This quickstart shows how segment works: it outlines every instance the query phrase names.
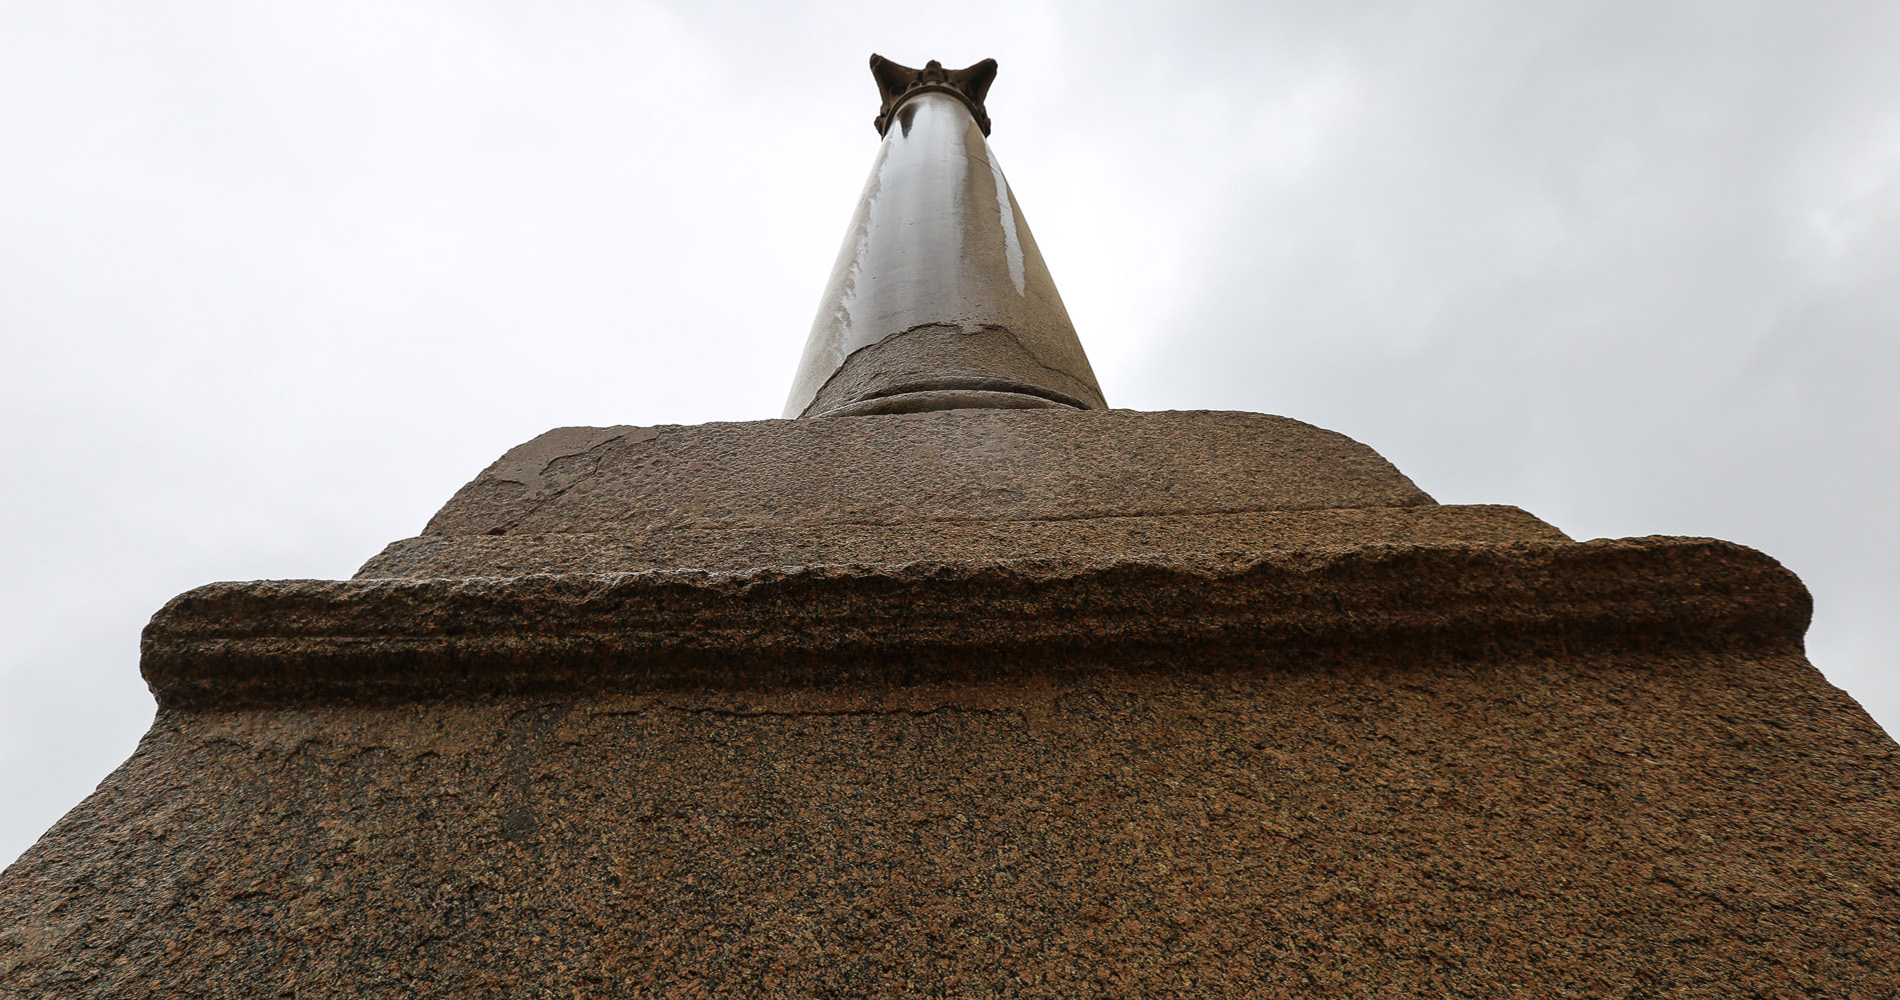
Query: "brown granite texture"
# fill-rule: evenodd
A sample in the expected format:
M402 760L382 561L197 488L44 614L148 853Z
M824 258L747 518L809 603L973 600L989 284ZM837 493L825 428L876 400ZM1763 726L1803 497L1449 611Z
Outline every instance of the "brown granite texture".
M0 981L20 997L403 997L984 996L1087 997L1890 997L1900 993L1900 765L1893 743L1794 652L1676 651L1397 659L1251 671L1078 669L969 684L616 694L268 710L163 711L137 754L0 881Z
M888 524L839 523L631 531L526 533L498 535L425 535L391 544L358 573L356 579L498 576L556 573L599 574L657 569L744 570L749 568L933 561L982 562L1030 559L1174 558L1250 552L1307 551L1369 545L1456 545L1568 540L1560 531L1519 508L1497 504L1301 511L1243 511L1221 514L1138 515L997 521L959 520Z
M1296 665L1318 655L1386 656L1422 645L1447 651L1507 647L1720 649L1768 642L1795 649L1810 614L1806 589L1780 565L1753 550L1714 540L1655 538L1613 541L1451 546L1391 546L1244 555L1205 560L1025 561L841 565L719 573L691 571L417 580L287 581L209 585L179 596L154 616L144 635L142 669L162 707L196 707L487 696L548 690L770 688L850 682L990 681L996 671L1048 670L1100 659L1130 671L1183 662L1260 669Z
M1900 981L1900 749L1801 656L1810 598L1795 576L1761 553L1713 539L1652 538L1576 543L1515 507L1440 507L1363 445L1294 421L1250 415L1013 410L658 428L564 428L514 450L458 494L420 537L391 547L353 580L211 584L175 598L147 626L141 667L161 707L139 751L0 877L0 995L40 997L1441 997L1896 997Z
M1233 412L957 410L880 416L653 427L560 428L512 449L451 499L418 537L396 542L362 568L357 577L502 575L682 568L721 570L828 563L1252 551L1323 544L1562 539L1556 529L1513 507L1442 508L1376 452L1342 435L1283 417Z
M1345 436L1281 416L1215 411L960 410L862 417L650 427L560 428L514 448L457 494L426 526L424 535L750 527L847 522L866 525L1417 506L1434 501L1375 451Z

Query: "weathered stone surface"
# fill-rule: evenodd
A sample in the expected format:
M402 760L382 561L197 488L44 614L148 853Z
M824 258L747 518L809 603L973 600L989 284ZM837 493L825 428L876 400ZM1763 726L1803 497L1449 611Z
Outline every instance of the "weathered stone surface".
M1806 589L1778 563L1747 548L1710 540L1658 538L1580 543L1345 548L1198 559L1043 560L845 565L724 573L680 571L432 580L294 581L209 585L180 596L155 615L144 636L142 668L161 705L181 707L480 696L547 689L775 688L811 684L986 680L999 665L1028 669L1097 658L1123 671L1182 661L1276 667L1347 648L1371 657L1496 646L1720 649L1739 644L1797 651L1810 614Z
M356 578L494 576L684 569L725 570L846 563L1197 556L1358 545L1403 545L1565 540L1563 533L1515 507L1440 507L1374 451L1339 434L1281 417L1227 412L958 410L831 419L653 427L561 428L514 448L456 495L418 537L395 542L361 569Z
M1368 448L1294 421L1248 414L1017 410L653 428L566 428L515 449L457 495L422 534L373 559L357 580L214 584L174 599L147 627L142 665L161 710L140 751L0 878L0 986L23 996L1564 996L1895 995L1900 982L1900 749L1801 657L1810 599L1794 576L1760 552L1708 539L1571 540L1515 507L1440 507Z
M507 576L550 573L606 573L666 569L733 571L749 568L955 560L977 562L1029 559L1187 558L1248 552L1301 551L1366 546L1461 545L1568 540L1560 531L1517 507L1481 505L1433 506L1305 511L1270 511L994 521L953 520L888 524L833 523L717 528L489 535L426 535L393 543L363 567L356 578Z
M1065 670L1022 676L998 662L985 683L589 695L252 711L163 712L137 753L0 880L0 980L13 995L58 997L985 996L1892 997L1900 987L1900 765L1894 746L1855 705L1791 651L1442 656L1422 648L1411 661L1318 661L1286 669Z
M463 489L429 522L423 536L538 534L841 524L874 525L1037 520L1430 505L1433 500L1374 451L1348 437L1284 417L1212 411L959 410L825 419L648 427L560 428L513 449Z
M1006 408L1102 409L1107 406L1091 377L1086 381L1050 367L1025 347L1019 331L993 324L965 325L932 322L896 332L852 352L838 365L807 406L811 416Z

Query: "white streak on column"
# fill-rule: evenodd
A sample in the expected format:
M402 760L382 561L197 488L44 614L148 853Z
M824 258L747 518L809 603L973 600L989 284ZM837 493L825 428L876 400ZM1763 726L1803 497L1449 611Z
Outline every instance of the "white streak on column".
M994 155L986 147L985 152L993 175L1004 237L1008 270L1014 286L1020 296L1025 294L1025 271L1024 260L1006 180Z

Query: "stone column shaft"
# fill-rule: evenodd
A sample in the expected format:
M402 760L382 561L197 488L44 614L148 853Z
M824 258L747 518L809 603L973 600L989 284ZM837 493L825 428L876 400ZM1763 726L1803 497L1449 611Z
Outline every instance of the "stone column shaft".
M820 305L785 411L787 417L968 408L1104 408L1106 403L1050 274L968 100L944 89L926 89L902 99L885 124L886 133Z

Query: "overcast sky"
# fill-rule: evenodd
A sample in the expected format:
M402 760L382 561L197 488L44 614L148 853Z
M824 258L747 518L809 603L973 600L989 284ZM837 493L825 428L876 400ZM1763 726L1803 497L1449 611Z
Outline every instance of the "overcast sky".
M1765 550L1801 574L1818 599L1810 657L1889 729L1900 728L1900 226L1900 3L1495 2L762 4L585 2L0 2L0 639L0 862L11 860L130 753L153 713L136 665L139 628L169 596L214 579L346 577L389 541L416 534L437 506L507 448L553 426L775 418L876 143L870 51L907 63L1001 61L989 102L997 150L1113 406L1260 410L1305 419L1370 443L1443 503L1517 503L1577 536L1717 535Z

